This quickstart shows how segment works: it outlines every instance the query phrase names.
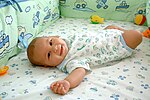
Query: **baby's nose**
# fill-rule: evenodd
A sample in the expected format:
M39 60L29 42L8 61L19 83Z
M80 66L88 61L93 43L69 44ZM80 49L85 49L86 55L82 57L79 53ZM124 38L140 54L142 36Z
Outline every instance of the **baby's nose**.
M52 49L54 53L57 53L58 49L58 45L53 45Z

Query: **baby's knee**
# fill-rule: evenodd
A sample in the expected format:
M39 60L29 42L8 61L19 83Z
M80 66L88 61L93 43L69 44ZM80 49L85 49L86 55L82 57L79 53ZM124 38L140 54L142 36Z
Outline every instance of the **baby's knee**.
M142 41L142 33L138 31L134 30L127 30L125 31L124 32L123 37L126 43L129 47L133 49L137 47Z
M142 41L142 33L139 31L135 30L131 30L132 32L130 33L134 36L132 37L135 37L135 39L138 43L139 45Z

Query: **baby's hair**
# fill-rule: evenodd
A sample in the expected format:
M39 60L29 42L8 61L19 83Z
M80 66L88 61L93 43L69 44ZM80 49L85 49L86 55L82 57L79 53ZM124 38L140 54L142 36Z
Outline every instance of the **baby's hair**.
M35 43L37 42L36 41L41 38L43 37L37 37L33 39L30 43L27 49L27 55L30 62L35 65L40 65L39 62L37 62L34 58L34 50L36 46L36 45L40 45Z

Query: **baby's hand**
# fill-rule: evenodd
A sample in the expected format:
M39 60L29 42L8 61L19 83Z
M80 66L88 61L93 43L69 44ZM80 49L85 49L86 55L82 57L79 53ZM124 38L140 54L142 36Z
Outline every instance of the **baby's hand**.
M53 83L52 83L50 87L51 89L54 93L63 95L67 93L69 91L70 87L70 83L66 80L59 80L61 81L57 81Z

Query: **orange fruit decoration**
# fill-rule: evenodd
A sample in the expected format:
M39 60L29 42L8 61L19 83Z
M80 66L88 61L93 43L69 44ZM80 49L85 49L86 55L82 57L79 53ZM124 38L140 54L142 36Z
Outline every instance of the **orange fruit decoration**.
M143 35L148 38L150 38L150 26L148 29L143 32Z
M0 76L6 74L9 68L8 66L2 66L4 67L0 68Z

